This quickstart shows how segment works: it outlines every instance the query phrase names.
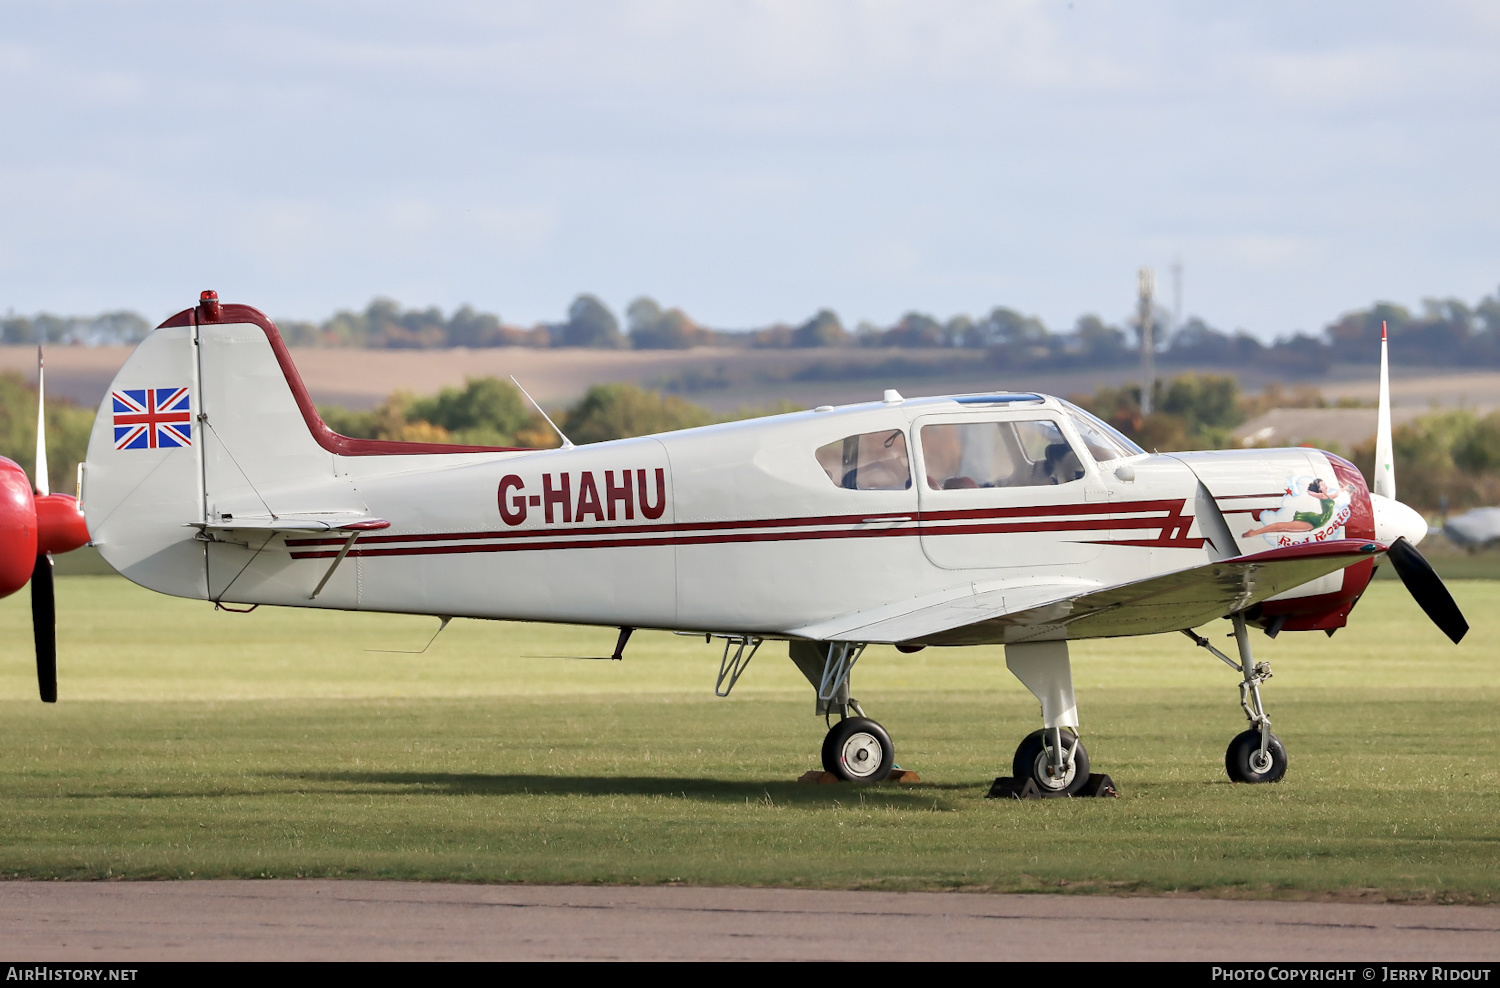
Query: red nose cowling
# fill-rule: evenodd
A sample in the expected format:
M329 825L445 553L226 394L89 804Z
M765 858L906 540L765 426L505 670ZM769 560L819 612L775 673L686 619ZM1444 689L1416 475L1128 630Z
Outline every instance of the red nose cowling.
M1375 563L1370 559L1343 569L1339 591L1282 600L1270 600L1255 606L1247 615L1251 621L1269 629L1273 627L1279 630L1322 630L1328 633L1345 626L1349 615L1373 577ZM1326 454L1339 483L1351 492L1350 515L1345 524L1345 539L1374 539L1373 510L1367 485L1358 468L1348 461L1333 454Z
M0 457L0 597L9 596L24 587L31 578L39 554L67 552L87 544L89 537L84 518L73 496L64 494L37 496L33 494L31 483L23 469L10 460Z
M30 579L36 563L38 544L37 508L30 481L24 471L13 461L0 457L0 597L8 596L25 586Z

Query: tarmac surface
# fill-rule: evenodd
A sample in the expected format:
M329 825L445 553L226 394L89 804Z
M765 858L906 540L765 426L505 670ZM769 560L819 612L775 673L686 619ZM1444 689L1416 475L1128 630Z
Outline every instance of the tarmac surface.
M1500 908L1487 907L1129 897L677 887L502 886L387 882L303 880L82 883L0 882L0 955L13 961L638 959L725 960L1023 960L1350 961L1361 965L1389 961L1453 962L1500 959Z

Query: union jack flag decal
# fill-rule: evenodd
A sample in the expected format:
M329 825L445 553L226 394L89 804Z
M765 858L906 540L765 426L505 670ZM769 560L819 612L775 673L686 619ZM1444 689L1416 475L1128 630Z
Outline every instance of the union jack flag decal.
M116 449L147 449L185 447L191 446L191 410L189 389L185 387L112 391L113 423Z

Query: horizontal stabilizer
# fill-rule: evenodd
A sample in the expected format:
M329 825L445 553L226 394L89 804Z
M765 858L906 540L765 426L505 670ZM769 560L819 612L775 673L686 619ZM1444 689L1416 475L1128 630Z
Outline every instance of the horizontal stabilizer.
M303 533L314 532L361 532L390 528L390 522L384 519L328 513L324 514L283 516L278 517L262 516L228 517L207 523L191 523L187 526L210 532L222 532L245 531Z

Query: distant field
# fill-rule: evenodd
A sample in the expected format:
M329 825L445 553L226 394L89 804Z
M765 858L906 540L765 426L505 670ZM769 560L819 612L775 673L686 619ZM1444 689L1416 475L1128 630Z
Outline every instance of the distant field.
M894 387L909 396L960 393L1002 388L1068 395L1139 379L1137 369L1034 373L988 368L982 354L913 349L755 350L704 347L685 351L536 350L523 348L414 351L322 349L298 348L292 356L316 401L369 409L399 388L425 395L469 377L515 375L539 401L551 404L572 401L595 383L618 382L685 387L684 396L722 411L765 406L784 401L808 407L877 399L884 388ZM1393 401L1404 408L1464 404L1478 408L1500 407L1500 372L1453 373L1393 368ZM90 407L98 404L130 349L125 347L57 347L48 352L48 391ZM1375 398L1376 376L1373 365L1338 367L1329 376L1307 380L1330 397ZM0 370L17 370L35 380L35 348L19 346L0 346ZM1241 386L1253 392L1278 379L1253 366L1238 370ZM1162 375L1182 373L1192 368L1161 367ZM1226 374L1225 368L1205 368L1204 373Z
M899 761L928 780L917 787L804 786L791 780L814 764L823 726L782 648L767 647L729 700L711 696L717 653L696 639L640 633L622 664L525 656L605 654L613 632L458 620L424 655L371 652L369 648L420 648L437 624L426 618L268 610L240 616L142 591L114 577L60 579L61 702L52 708L36 702L27 648L14 644L0 674L0 873L21 877L112 878L330 875L506 881L731 883L847 887L1189 891L1220 895L1367 897L1489 902L1500 900L1500 694L1493 677L1500 583L1467 581L1453 587L1475 627L1463 647L1448 646L1393 582L1372 586L1351 627L1333 637L1288 634L1256 646L1277 668L1266 699L1293 761L1287 782L1273 787L1232 786L1223 777L1222 747L1243 725L1230 672L1179 638L1090 643L1074 650L1086 740L1097 767L1118 780L1124 799L1020 803L981 798L1036 718L1036 704L1004 670L1000 648L929 650L910 656L874 647L856 670L856 695L895 735ZM11 643L30 641L25 593L0 601L0 626Z

